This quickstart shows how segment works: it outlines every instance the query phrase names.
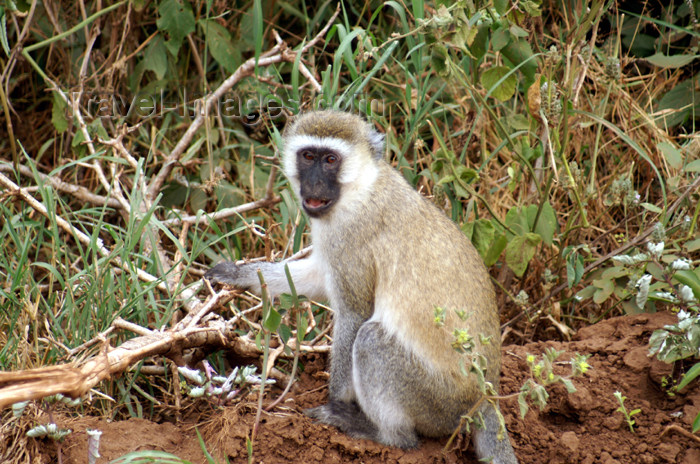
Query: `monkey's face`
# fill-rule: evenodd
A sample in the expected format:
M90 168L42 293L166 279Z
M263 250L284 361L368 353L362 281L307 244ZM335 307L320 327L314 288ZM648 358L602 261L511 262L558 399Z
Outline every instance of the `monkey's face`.
M345 209L354 210L351 206L356 203L361 204L372 191L372 186L378 175L378 169L383 151L383 136L372 129L371 125L358 116L337 111L328 110L309 112L297 117L284 131L283 170L309 218L327 220L337 215L331 212Z
M309 216L316 218L322 217L330 211L340 196L340 184L338 179L343 157L327 147L308 146L297 150L296 162L300 199L302 206Z

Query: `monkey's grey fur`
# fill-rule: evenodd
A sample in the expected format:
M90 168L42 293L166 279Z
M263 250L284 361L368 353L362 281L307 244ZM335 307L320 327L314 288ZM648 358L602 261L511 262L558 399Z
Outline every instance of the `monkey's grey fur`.
M327 111L302 114L285 130L283 162L288 180L310 217L313 252L309 258L287 262L298 293L314 299L329 299L335 314L328 404L306 411L311 417L335 426L354 437L360 437L403 448L417 447L419 435L434 437L452 434L462 417L481 397L475 375L465 375L460 369L466 359L451 346L455 329L465 329L478 341L481 335L491 338L488 344L476 343L476 350L487 359L486 380L498 388L500 365L499 321L493 288L480 256L458 227L416 191L383 159L383 138L366 121L348 113ZM283 263L252 263L239 266L225 262L211 269L205 277L216 283L223 283L258 292L260 288L256 272L261 269L271 295L289 291ZM498 439L499 419L494 406L486 401L480 409L486 428L473 430L476 453L480 459L491 457L496 464L518 463L507 435ZM435 323L435 307L444 308L444 324ZM455 310L467 312L466 321L457 316Z

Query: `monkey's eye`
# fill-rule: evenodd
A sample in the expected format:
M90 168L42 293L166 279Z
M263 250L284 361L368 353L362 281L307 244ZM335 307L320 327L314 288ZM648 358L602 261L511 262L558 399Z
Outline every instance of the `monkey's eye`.
M325 159L326 163L331 164L333 164L337 162L338 161L338 157L335 155L330 154L332 155L327 155Z
M309 151L303 151L301 154L301 155L305 160L309 161L313 161L314 159L314 154Z

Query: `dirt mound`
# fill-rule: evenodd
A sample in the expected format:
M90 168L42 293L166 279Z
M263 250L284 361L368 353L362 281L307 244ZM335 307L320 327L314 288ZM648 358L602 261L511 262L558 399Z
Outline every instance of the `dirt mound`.
M668 396L660 386L663 376L670 374L670 366L647 357L646 343L653 330L674 321L676 316L666 313L611 319L580 331L575 342L541 342L503 348L502 394L517 392L530 373L525 359L528 354L541 355L548 346L566 352L560 359L565 362L573 352L592 355L588 361L592 368L584 377L573 379L578 392L569 395L560 384L549 388L550 402L544 410L531 409L524 419L519 418L517 400L504 401L502 407L520 463L598 463L605 464L700 463L700 442L687 432L700 407L700 387L695 383L686 391L673 397ZM305 359L306 370L286 401L271 413L264 413L254 448L253 463L436 463L477 462L465 436L454 444L447 453L442 452L447 440L424 440L419 450L406 451L385 447L369 441L351 439L333 428L316 424L302 414L303 408L322 403L325 397L323 359L317 356ZM65 419L65 423L56 422L73 430L62 445L63 462L86 462L87 450L85 429L99 429L103 431L100 450L103 457L97 462L105 463L135 449L168 451L194 463L206 462L197 438L195 427L201 432L209 451L217 457L227 456L231 463L247 463L248 459L245 443L251 432L256 410L254 398L248 397L240 404L220 410L197 422L159 424L139 419L115 422L93 417ZM635 417L634 433L630 431L613 394L617 390L627 397L625 404L628 410L642 409ZM44 454L35 462L56 462L57 449L48 442ZM561 365L562 372L568 371L568 366Z

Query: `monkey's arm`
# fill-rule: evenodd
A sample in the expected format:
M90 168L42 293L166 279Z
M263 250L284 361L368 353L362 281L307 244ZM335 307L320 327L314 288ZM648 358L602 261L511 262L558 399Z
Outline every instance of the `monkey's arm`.
M258 270L261 271L270 296L274 297L284 293L291 293L285 270L285 263L289 268L290 272L297 294L306 296L311 299L318 300L327 300L327 295L324 277L320 271L313 257L297 260L273 263L265 262L246 263L238 265L232 262L222 262L212 268L203 276L213 284L226 284L244 290L250 291L259 295L261 291Z

